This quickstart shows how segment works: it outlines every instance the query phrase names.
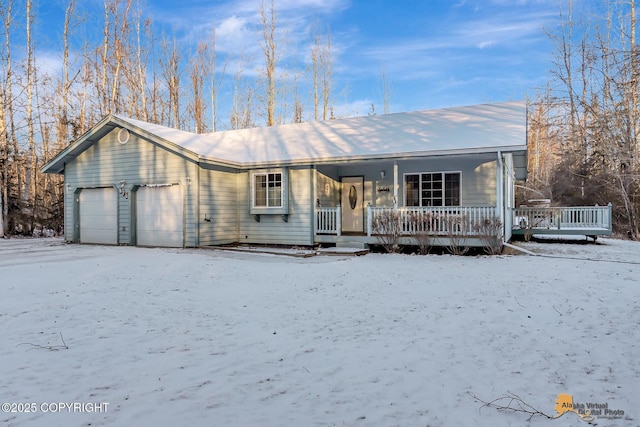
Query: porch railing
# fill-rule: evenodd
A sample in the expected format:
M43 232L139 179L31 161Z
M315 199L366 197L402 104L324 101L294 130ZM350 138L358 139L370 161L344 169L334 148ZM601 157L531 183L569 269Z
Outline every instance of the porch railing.
M491 220L497 216L495 207L484 206L480 207L457 207L402 207L397 209L400 219L402 235L411 235L417 232L427 232L433 235L447 236L453 232L469 236L480 235L477 225L486 220ZM523 229L574 230L612 230L612 205L606 206L561 207L541 208L518 208L512 210L513 230ZM341 206L316 208L315 223L315 234L341 235ZM393 211L393 208L376 207L368 206L365 213L365 220L367 225L366 232L368 236L376 235L373 231L373 222L376 217L386 211Z
M397 209L400 218L401 230L401 235L412 235L416 233L423 232L433 235L448 235L452 233L469 236L480 234L477 226L485 220L489 220L495 217L496 213L495 207L484 206L480 207L468 206L452 206L450 207L402 207ZM367 224L367 236L375 235L373 224L376 218L386 212L393 211L393 208L375 207L368 207Z
M341 206L335 207L326 207L316 208L315 233L318 234L326 234L341 235Z
M453 232L470 236L480 234L477 229L477 225L483 221L493 219L496 215L496 208L486 206L478 207L466 207L456 206L454 207L405 207L397 208L402 235L410 235L420 232L427 232L433 235L447 235ZM316 208L315 223L315 234L341 235L341 206ZM394 211L394 208L386 207L376 207L368 206L366 210L366 232L368 236L375 235L373 224L376 217L390 211Z
M595 229L612 230L612 207L610 203L608 206L555 207L531 207L514 209L514 228L527 229L555 229L559 230L568 229Z

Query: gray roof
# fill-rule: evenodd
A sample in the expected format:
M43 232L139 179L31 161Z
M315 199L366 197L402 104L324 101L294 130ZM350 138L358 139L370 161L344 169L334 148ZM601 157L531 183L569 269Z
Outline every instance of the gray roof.
M168 148L199 161L243 168L260 166L326 163L361 160L414 157L421 156L491 152L526 152L526 102L517 101L402 113L293 124L201 134L196 134L119 116L108 116L64 150L43 168L46 172L62 172L59 162L76 156L103 135L115 127L123 127L164 144Z

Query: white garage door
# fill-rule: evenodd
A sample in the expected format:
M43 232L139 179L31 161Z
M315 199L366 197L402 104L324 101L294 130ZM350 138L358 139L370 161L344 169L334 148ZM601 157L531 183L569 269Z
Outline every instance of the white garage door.
M79 196L80 238L81 243L113 244L117 244L117 191L113 188L100 188L96 189L82 189Z
M136 232L138 245L147 246L182 247L183 243L183 204L182 189L178 184L173 186L145 187L139 188L136 194Z

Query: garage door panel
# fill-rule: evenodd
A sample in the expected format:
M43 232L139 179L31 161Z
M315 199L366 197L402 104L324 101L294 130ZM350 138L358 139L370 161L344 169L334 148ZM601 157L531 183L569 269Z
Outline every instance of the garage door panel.
M80 236L80 242L85 243L110 244L117 244L117 194L114 188L99 188L95 189L82 189L79 196Z
M181 187L177 185L172 186L152 187L141 187L136 193L136 232L138 245L149 246L183 247L183 200Z

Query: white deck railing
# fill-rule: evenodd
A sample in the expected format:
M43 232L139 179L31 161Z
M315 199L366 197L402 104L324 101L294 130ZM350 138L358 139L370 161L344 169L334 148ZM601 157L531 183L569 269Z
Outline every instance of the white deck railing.
M476 226L484 220L494 219L496 212L495 207L465 207L457 206L455 207L403 207L397 209L399 217L402 235L411 235L421 231L434 235L449 235L451 229L457 233L471 236L479 233ZM316 208L315 215L315 234L341 235L341 206ZM366 210L367 236L374 235L373 224L374 219L385 212L394 211L394 208L368 206Z
M568 229L597 229L612 230L612 207L610 203L608 206L557 207L542 207L536 208L532 207L522 208L518 208L514 210L514 228L527 229L555 229L559 230Z
M496 207L473 207L455 206L457 207L403 207L397 209L400 219L402 235L410 235L419 232L426 232L430 234L446 236L454 232L470 236L481 234L477 227L485 220L490 220L496 217ZM513 209L513 229L546 229L569 230L587 229L598 230L612 230L612 205L607 206L581 207L522 208ZM315 224L315 234L341 235L341 207L316 207ZM375 235L372 228L374 218L386 211L393 211L393 208L367 206L366 212L367 236Z
M336 207L328 207L316 208L315 234L328 234L341 235L341 210L340 205Z
M403 207L397 209L400 218L401 230L401 235L410 235L421 232L428 233L432 235L448 235L452 233L471 236L481 234L477 227L485 220L492 220L495 216L495 207L454 206L449 207ZM368 207L367 224L367 234L370 236L375 234L373 223L377 217L385 212L393 211L394 208Z

